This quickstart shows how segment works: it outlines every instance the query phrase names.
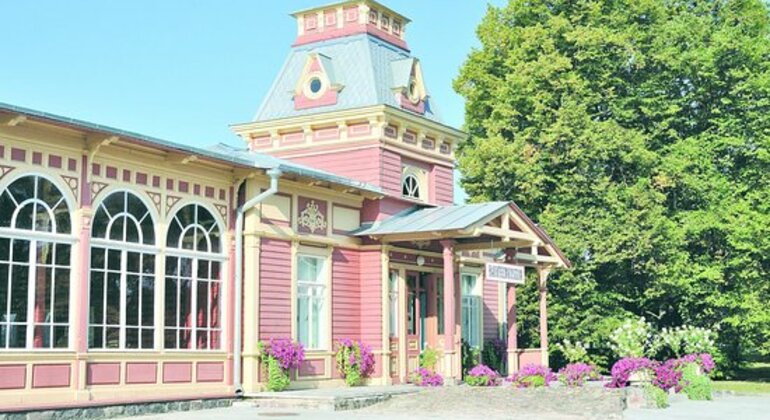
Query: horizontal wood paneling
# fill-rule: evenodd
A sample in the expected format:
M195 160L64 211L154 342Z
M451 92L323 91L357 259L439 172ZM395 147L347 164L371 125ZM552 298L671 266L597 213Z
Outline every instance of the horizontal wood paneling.
M271 338L291 338L291 244L287 241L268 239L262 239L260 253L260 276L259 317L260 321L259 330L259 340L267 340Z

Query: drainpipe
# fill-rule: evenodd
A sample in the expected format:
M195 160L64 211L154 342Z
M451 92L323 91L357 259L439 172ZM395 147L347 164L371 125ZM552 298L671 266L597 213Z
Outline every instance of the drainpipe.
M243 254L243 233L244 213L254 207L265 199L277 193L278 189L278 181L282 173L279 169L272 169L267 171L267 174L270 178L270 185L269 189L252 198L236 210L237 215L236 219L235 234L235 288L234 293L235 297L234 342L234 382L235 392L238 397L243 394L241 369L242 325L242 310Z

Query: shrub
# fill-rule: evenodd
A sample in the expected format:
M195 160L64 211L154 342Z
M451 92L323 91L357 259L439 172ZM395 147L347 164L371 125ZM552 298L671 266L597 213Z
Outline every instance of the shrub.
M620 357L627 358L640 358L651 353L652 347L652 327L643 317L635 320L627 320L619 327L615 329L609 337L612 350Z
M479 349L476 347L471 347L469 343L464 340L461 340L461 357L462 371L464 375L471 369L475 366L480 363L480 358L481 354Z
M627 386L631 375L636 372L642 372L653 373L653 369L656 367L656 363L647 358L623 358L616 362L611 369L611 382L607 384L607 387L614 388L621 388Z
M479 364L469 371L465 378L466 383L471 386L491 386L495 385L495 381L498 376L498 373L489 367L483 364Z
M664 328L658 336L657 343L657 347L668 348L677 358L683 354L710 353L715 350L716 333L710 329L690 326L683 326L670 329Z
M693 363L689 363L683 367L682 374L682 379L684 383L683 391L690 400L712 400L712 386L710 378L703 374L699 374L697 370L697 365Z
M595 366L585 363L573 363L566 366L559 371L559 381L570 387L578 387L583 385L586 380L598 380L602 378Z
M437 364L441 357L441 353L438 349L427 347L420 353L419 362L420 367L427 369L430 371L434 371Z
M658 408L665 408L669 406L668 396L667 392L660 388L656 386L650 384L646 384L643 389L647 401L652 403Z
M504 340L497 339L486 341L481 355L482 363L488 366L492 369L498 372L502 371L507 355L507 344Z
M573 343L569 340L565 340L561 343L555 345L556 348L562 353L565 359L569 363L588 362L588 353L586 348L579 342Z
M336 362L338 370L348 386L359 386L363 381L363 379L368 377L373 371L375 359L370 347L360 341L355 341L348 339L344 339L337 342L338 349L336 355Z
M700 354L689 354L682 357L678 360L678 364L683 365L693 363L700 366L704 373L708 374L708 373L712 372L716 365L712 357L709 353L702 353Z
M422 367L420 367L413 372L410 376L411 382L418 386L425 387L437 387L443 385L443 377L439 374Z
M557 379L556 375L552 372L550 368L533 364L525 365L525 366L517 372L510 376L507 381L520 388L537 387L549 386L549 384Z
M289 386L290 382L288 373L290 369L298 367L305 357L303 346L299 343L294 343L290 340L286 339L272 339L268 342L258 342L258 349L261 361L265 366L267 370L268 381L266 386L269 391L283 391Z

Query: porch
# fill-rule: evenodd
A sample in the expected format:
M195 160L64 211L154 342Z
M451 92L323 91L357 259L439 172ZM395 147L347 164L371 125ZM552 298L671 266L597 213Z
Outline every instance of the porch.
M486 339L506 337L507 371L512 373L527 363L548 364L547 279L552 269L569 266L569 262L554 245L552 240L513 203L501 202L476 205L412 209L356 233L382 243L386 262L383 266L384 300L383 333L386 350L384 359L389 370L391 383L404 383L419 365L420 355L427 348L439 350L440 359L436 369L449 382L459 381L462 376L462 339L481 349ZM517 285L523 285L526 270L536 270L538 284L540 349L519 349L517 341Z

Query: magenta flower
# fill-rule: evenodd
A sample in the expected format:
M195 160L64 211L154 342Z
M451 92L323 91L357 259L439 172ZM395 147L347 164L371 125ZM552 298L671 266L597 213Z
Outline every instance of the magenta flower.
M443 378L440 374L432 372L430 370L421 367L415 370L412 374L410 379L415 385L423 387L437 387L443 385Z
M573 363L566 366L559 371L559 378L561 382L570 387L578 387L583 385L586 380L598 380L602 378L597 369L594 365L583 363Z
M506 380L519 388L549 386L549 384L557 379L557 377L550 368L543 366L532 364L528 364L512 375Z

